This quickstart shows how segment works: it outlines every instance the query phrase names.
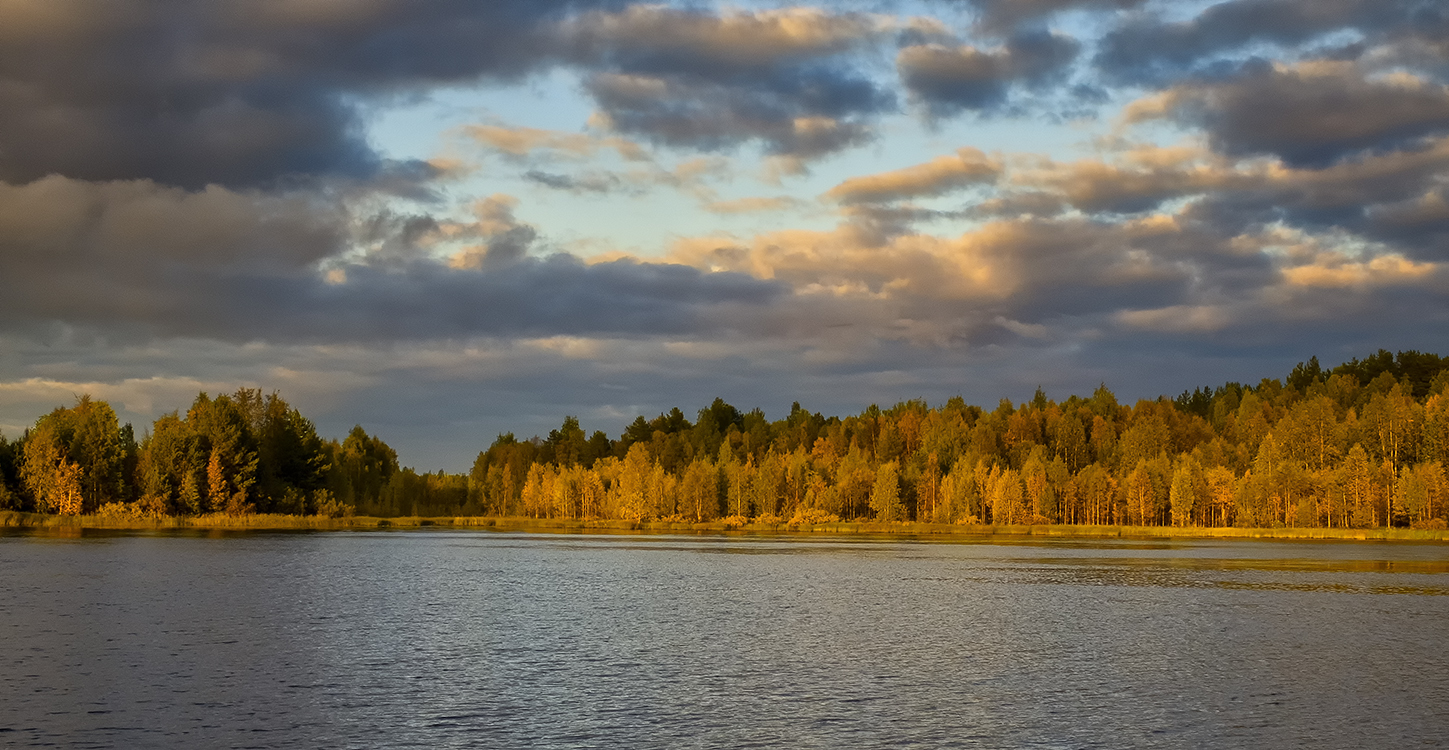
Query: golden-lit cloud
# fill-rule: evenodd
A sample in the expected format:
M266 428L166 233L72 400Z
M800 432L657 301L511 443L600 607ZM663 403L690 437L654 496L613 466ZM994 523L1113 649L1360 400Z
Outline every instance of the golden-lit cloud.
M704 204L704 208L711 213L730 215L735 214L776 212L797 207L802 204L799 200L788 196L772 196L768 197L748 197L739 199L710 201Z
M461 128L462 134L482 145L512 157L527 157L537 153L560 154L577 158L589 157L604 149L616 151L623 158L633 161L648 161L650 157L643 147L632 141L617 136L597 137L585 134L525 127L509 127L497 125L469 125Z
M563 24L564 33L579 44L616 46L657 54L672 52L717 65L758 66L787 56L824 54L843 51L866 40L893 30L897 24L893 17L851 13L835 13L816 7L796 7L758 11L728 10L718 14L693 12L662 5L640 5L617 12L585 13Z
M1169 333L1211 333L1223 329L1234 320L1228 311L1220 307L1204 305L1175 305L1167 307L1147 310L1129 310L1118 313L1115 318L1123 326L1136 329Z
M1421 283L1441 275L1443 270L1440 264L1415 262L1396 254L1378 256L1366 261L1352 260L1342 255L1326 254L1314 259L1313 263L1294 266L1283 270L1284 279L1290 284L1299 286L1337 288L1399 285Z
M988 157L978 149L966 147L957 150L956 154L937 157L932 161L898 170L848 179L835 186L825 194L827 198L844 203L885 202L910 198L937 196L975 184L992 182L1000 175L1002 168L999 160Z

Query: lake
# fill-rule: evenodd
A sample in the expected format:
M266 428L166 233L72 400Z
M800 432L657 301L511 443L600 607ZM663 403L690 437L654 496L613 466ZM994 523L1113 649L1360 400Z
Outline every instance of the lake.
M992 539L944 542L869 538L537 535L458 531L188 534L87 532L76 537L17 532L0 535L0 744L86 747L426 747L823 748L1416 747L1449 745L1449 546L1377 543Z

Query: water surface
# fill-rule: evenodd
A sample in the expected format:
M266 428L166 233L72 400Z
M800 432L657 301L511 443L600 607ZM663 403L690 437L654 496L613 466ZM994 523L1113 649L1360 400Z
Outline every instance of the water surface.
M533 535L448 531L215 534L91 533L66 538L24 532L0 536L0 744L90 747L1215 747L1442 747L1449 719L1449 546L1334 542L1025 540L964 543L860 539Z

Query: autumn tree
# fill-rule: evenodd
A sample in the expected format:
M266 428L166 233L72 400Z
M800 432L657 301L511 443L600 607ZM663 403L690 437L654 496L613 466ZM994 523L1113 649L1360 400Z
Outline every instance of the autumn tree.
M1122 519L1115 517L1113 512L1118 488L1118 484L1110 472L1102 464L1094 463L1084 468L1078 475L1078 483L1084 509L1084 522L1095 525L1121 523Z
M1443 464L1449 464L1449 394L1441 392L1435 394L1426 401L1423 411L1422 446L1422 458L1426 461L1437 461ZM1446 382L1449 382L1449 370L1445 370Z
M1324 471L1336 464L1342 453L1342 442L1345 436L1337 415L1335 403L1328 396L1317 396L1298 402L1280 423L1285 449L1289 455L1315 471Z
M24 487L34 500L38 512L64 515L77 515L83 513L82 466L71 459L62 424L64 418L54 413L40 420L25 441L21 471Z
M991 522L997 524L1015 525L1027 522L1023 485L1019 473L1010 468L993 467L987 479L992 517Z
M940 510L935 520L950 523L972 522L980 524L980 496L975 477L975 463L968 454L958 458L941 482L941 501Z
M59 408L37 421L24 442L20 472L24 488L34 499L38 511L70 515L93 512L103 504L123 499L126 489L122 479L125 456L121 431L115 411L104 401L94 400L85 394L70 408Z
M1222 527L1230 525L1231 520L1229 516L1233 507L1238 488L1238 479L1231 470L1222 465L1205 470L1204 476L1207 492L1209 514L1205 525Z
M650 500L650 483L654 464L647 447L642 443L637 443L630 447L622 465L616 487L617 500L616 505L621 518L637 521L650 516L652 512Z
M1446 480L1442 465L1436 461L1418 464L1402 470L1395 487L1395 508L1402 516L1402 520L1416 527L1442 515L1445 506Z
M1386 392L1373 394L1361 416L1369 442L1375 449L1375 457L1389 461L1396 469L1415 457L1423 422L1422 409L1401 388L1393 387Z
M1159 500L1158 489L1145 459L1139 459L1136 467L1125 477L1123 484L1127 509L1130 521L1135 525L1150 525L1154 522L1157 512Z
M1360 444L1355 444L1348 452L1338 472L1337 484L1344 497L1345 526L1366 527L1379 526L1379 517L1376 509L1375 494L1375 485L1372 466L1367 453Z
M696 522L713 519L718 516L719 494L719 471L708 458L701 457L695 459L686 470L680 484L684 510L692 516Z
M889 522L902 520L902 508L899 495L898 465L894 462L887 462L880 465L876 473L875 481L871 491L869 505L871 510L875 511L877 520L884 522Z
M1173 526L1181 527L1191 525L1194 519L1194 510L1200 510L1208 494L1207 482L1201 467L1190 455L1185 455L1174 468L1169 491L1169 502Z

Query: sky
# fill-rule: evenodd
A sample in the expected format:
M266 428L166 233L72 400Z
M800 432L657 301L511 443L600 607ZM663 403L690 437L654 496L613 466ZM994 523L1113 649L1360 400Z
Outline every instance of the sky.
M41 415L86 393L109 401L142 435L158 415L188 406L199 391L275 390L334 438L360 423L420 470L464 471L498 433L545 434L568 414L615 437L629 421L680 406L689 416L716 398L781 419L792 405L840 416L905 400L1026 401L1039 386L1057 400L1107 384L1124 403L1231 381L1257 383L1315 355L1330 365L1386 348L1449 353L1449 10L1436 0L957 0L639 4L614 0L216 0L5 0L0 3L0 433L15 439Z

